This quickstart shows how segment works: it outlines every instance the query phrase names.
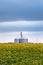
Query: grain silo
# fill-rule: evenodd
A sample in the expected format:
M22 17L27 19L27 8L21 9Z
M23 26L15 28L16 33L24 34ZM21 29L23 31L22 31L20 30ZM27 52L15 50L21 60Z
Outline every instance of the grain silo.
M23 38L22 32L20 32L20 36L22 36L18 39L15 39L14 42L17 43L28 43L28 39L27 38Z
M19 43L19 39L15 39L14 41L15 43Z

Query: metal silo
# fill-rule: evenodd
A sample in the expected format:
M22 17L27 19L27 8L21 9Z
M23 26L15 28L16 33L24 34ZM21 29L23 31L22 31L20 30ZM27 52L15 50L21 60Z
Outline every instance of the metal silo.
M24 38L20 39L19 38L19 43L28 43L28 39L22 39Z
M15 43L19 43L19 39L15 39L14 41Z
M23 38L22 32L20 32L20 38L19 39L15 39L15 43L28 43L28 39L27 38Z

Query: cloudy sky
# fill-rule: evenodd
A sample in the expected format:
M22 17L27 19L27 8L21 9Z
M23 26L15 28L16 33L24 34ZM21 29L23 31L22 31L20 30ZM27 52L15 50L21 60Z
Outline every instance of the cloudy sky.
M43 20L43 0L0 0L0 21L7 21L5 20L9 21L20 20Z
M4 32L17 31L43 31L43 0L0 0L0 32Z
M5 35L6 37L5 38L7 38L7 35L9 32L20 32L20 31L24 31L27 32L28 31L28 32L30 31L30 32L39 32L41 34L41 36L43 36L43 34L41 34L43 32L43 0L0 0L0 35L2 35L1 37L3 38L3 35ZM5 33L8 33L5 35ZM37 34L34 35L37 36ZM0 41L1 41L1 38L0 38ZM3 33L1 34L1 33ZM41 32L41 33L40 32ZM33 35L33 34L32 34ZM8 35L9 36L9 35ZM42 37L41 38L42 38ZM2 41L3 41L3 40Z
M40 32L41 31L42 33L43 29L43 21L14 21L10 22L8 21L6 22L0 22L0 32L9 32L22 31L37 31L35 32L39 31Z

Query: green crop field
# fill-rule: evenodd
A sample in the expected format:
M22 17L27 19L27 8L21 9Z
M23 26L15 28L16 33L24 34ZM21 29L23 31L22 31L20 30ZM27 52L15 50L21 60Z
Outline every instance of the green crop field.
M0 44L0 65L43 65L43 44Z

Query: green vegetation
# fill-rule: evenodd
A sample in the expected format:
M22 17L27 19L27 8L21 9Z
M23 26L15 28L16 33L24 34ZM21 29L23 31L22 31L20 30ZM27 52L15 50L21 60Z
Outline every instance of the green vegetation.
M6 46L0 46L0 65L43 65L43 49L40 49L41 48L41 46L36 46L35 47L33 46L31 47L31 46L30 47L27 47L25 46L25 47L21 46L20 45L16 47L15 46L7 46L7 45ZM28 43L27 46L28 46ZM5 44L4 44L5 45ZM12 45L13 45L13 44ZM17 45L17 44L16 44Z

